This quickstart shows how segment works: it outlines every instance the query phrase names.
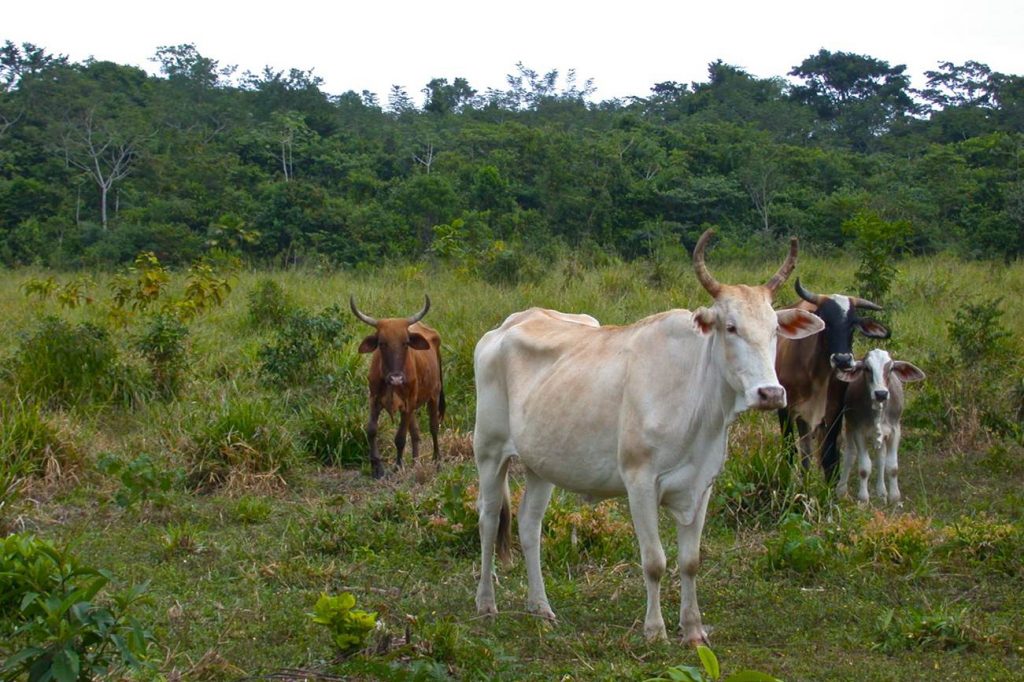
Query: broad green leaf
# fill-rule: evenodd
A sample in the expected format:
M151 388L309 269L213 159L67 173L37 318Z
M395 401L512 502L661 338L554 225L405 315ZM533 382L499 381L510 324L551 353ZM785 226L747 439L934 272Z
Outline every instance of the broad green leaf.
M718 680L721 674L719 663L717 657L709 647L702 645L698 645L697 652L704 667L704 669L712 680Z

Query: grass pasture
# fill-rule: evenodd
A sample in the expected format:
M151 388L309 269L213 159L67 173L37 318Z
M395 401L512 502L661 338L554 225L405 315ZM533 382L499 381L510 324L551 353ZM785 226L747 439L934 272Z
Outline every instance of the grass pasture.
M147 389L149 368L134 341L143 325L141 312L123 328L108 322L108 275L95 274L88 285L96 302L71 308L24 294L26 282L52 274L33 271L0 272L0 400L0 532L31 532L116 577L109 589L148 582L147 598L133 612L152 633L151 666L128 677L171 680L336 679L640 680L664 675L671 666L698 665L696 652L675 642L648 645L641 634L645 597L636 545L624 504L609 501L594 508L557 491L546 518L543 557L549 597L560 622L552 625L525 614L526 577L521 558L499 571L497 618L478 619L474 605L478 553L471 434L473 416L472 353L477 339L511 312L536 305L592 314L606 324L623 324L671 307L696 307L708 301L686 262L552 268L542 279L510 287L492 286L460 271L412 265L357 272L286 271L237 273L225 301L190 319L181 378L171 396ZM1024 658L1024 405L1024 267L933 258L903 261L883 320L893 329L889 352L924 369L929 379L909 388L899 477L906 504L898 510L834 499L815 471L804 479L786 465L774 415L744 414L731 429L729 459L715 489L703 538L698 597L724 674L752 668L786 680L1019 680ZM363 357L354 352L366 329L346 311L350 292L371 316L409 315L420 307L426 291L434 302L426 321L442 334L447 405L441 471L432 468L426 422L421 462L377 482L370 478L358 432L366 417ZM114 390L40 399L42 380L20 381L19 357L41 357L45 339L33 336L45 314L67 321L72 334L86 322L105 328L116 351ZM287 311L305 311L311 347L321 354L298 371L263 369L271 345L290 358L282 323L253 321L253 293L270 279L280 287ZM343 657L311 614L320 595L348 592L380 622L360 651ZM855 262L803 255L796 273L815 292L851 291ZM711 253L708 266L723 283L765 281L778 262L722 264ZM670 561L661 597L670 631L679 612L674 533L664 517L662 538ZM975 340L963 339L968 313L1001 297L997 316ZM386 464L393 463L392 424L383 418L380 448ZM0 637L0 658L14 654L18 639ZM174 276L169 292L181 292L184 278ZM796 299L788 282L778 303Z

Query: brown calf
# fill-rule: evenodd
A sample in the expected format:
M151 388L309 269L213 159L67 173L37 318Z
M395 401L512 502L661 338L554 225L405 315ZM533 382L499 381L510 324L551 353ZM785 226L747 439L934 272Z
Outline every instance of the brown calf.
M382 408L392 416L398 411L400 419L394 442L397 452L397 466L401 467L407 432L411 432L413 462L418 455L420 434L415 412L425 402L428 407L435 465L439 464L438 427L445 414L445 399L443 390L439 334L435 330L420 322L430 308L430 298L426 295L423 310L408 318L390 318L378 320L363 313L356 306L354 298L350 296L350 306L356 317L377 330L362 341L359 347L359 353L372 353L368 377L370 405L370 414L366 432L370 447L370 459L374 478L381 478L384 474L377 443L378 421Z

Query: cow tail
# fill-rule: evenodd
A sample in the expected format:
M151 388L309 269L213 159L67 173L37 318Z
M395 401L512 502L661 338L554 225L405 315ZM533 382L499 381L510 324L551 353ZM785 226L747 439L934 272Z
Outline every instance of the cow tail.
M441 355L440 344L436 350L440 388L438 403L439 417L439 421L443 421L446 410L446 405L444 389L443 372L443 366L441 360Z
M509 492L506 478L504 489L502 506L500 511L496 547L496 552L499 559L505 563L510 563L512 558L511 553L512 535L511 530L511 508Z

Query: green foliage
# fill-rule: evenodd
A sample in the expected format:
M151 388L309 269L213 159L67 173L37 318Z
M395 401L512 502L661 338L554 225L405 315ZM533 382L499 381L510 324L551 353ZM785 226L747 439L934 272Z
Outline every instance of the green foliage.
M309 409L301 424L299 434L299 442L301 449L322 464L350 468L359 468L368 461L369 446L366 436L363 414L365 403L361 400L349 400L343 403L326 407L314 406ZM361 398L361 394L352 392Z
M103 474L116 478L121 484L119 489L114 493L114 502L123 509L139 504L151 503L158 507L166 506L169 499L169 493L183 483L184 471L180 468L166 470L159 467L152 457L147 454L141 454L127 461L107 452L98 459L97 468Z
M331 376L323 365L324 356L332 349L340 347L351 335L351 331L347 328L346 319L337 305L332 305L315 316L301 311L290 316L286 324L276 332L273 340L258 350L261 375L272 385L291 385L308 383L320 376Z
M124 674L129 669L139 669L145 666L152 635L129 612L146 598L147 584L137 585L99 602L99 593L112 579L108 573L81 564L71 555L32 535L14 534L5 538L0 546L0 653L7 657L0 667L0 680L12 682L23 679L74 682Z
M334 644L342 653L349 653L363 647L370 632L374 630L377 624L376 613L354 608L356 604L356 598L349 592L344 592L338 595L321 594L310 615L312 622L326 627Z
M197 418L191 427L183 449L189 482L204 488L221 486L235 479L240 483L263 481L270 483L277 480L295 464L296 456L291 437L282 427L279 414L272 404L263 399L238 398L224 403L210 415Z
M912 233L912 227L908 221L886 221L873 212L861 211L842 224L843 234L853 237L853 246L859 260L858 268L855 274L855 288L864 297L877 303L886 301L897 274L896 255Z
M267 278L259 280L248 295L248 314L250 322L257 327L278 327L284 325L296 312L296 306L292 298L277 281Z
M152 383L159 394L165 397L171 397L177 392L187 368L187 339L189 331L187 326L176 317L163 313L159 313L149 317L145 326L134 340L134 347L148 363Z
M479 536L477 526L478 517L476 509L477 488L457 473L447 473L435 481L432 493L419 505L420 525L423 531L420 546L425 551L434 548L444 547L457 554L470 555L479 549Z
M798 514L791 514L785 518L780 525L777 534L767 543L767 553L764 559L768 567L775 570L789 570L799 573L818 573L826 569L836 549L817 533L814 525Z
M58 317L44 316L34 331L23 335L9 366L11 381L21 394L52 405L71 406L87 402L104 403L117 402L129 404L142 387L138 377L122 362L116 345L107 329L89 322L74 325Z
M159 543L164 557L191 555L200 552L203 548L200 538L200 528L191 522L182 522L169 525L159 539Z
M71 471L80 467L84 458L75 441L48 417L37 404L16 400L0 402L0 470L6 477L5 488L12 489L16 481L26 476L39 476L51 470L58 472Z
M1002 297L974 302L966 302L954 311L954 315L947 327L949 337L960 362L967 366L983 365L999 356L1006 351L1006 340L1011 337L1010 333L1000 322L1003 312L1000 308Z
M966 565L970 571L992 571L1010 575L1024 575L1024 532L1013 524L998 521L987 514L964 516L942 529L942 541L939 550L949 561Z
M239 522L245 524L258 524L267 521L271 515L273 511L271 504L265 499L249 495L244 495L235 502L233 513L234 518Z
M664 673L656 677L646 679L645 682L709 682L719 680L723 682L780 682L777 678L761 672L750 670L742 670L721 679L721 669L717 656L709 647L702 645L697 645L697 651L702 667L690 666L673 666L666 669Z
M898 653L909 650L960 651L973 648L975 644L975 637L968 623L968 609L965 607L958 610L944 608L937 611L930 611L911 608L905 610L887 609L879 620L874 648L887 653Z

